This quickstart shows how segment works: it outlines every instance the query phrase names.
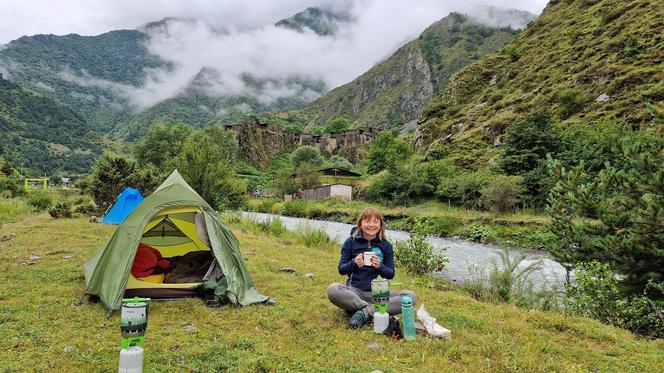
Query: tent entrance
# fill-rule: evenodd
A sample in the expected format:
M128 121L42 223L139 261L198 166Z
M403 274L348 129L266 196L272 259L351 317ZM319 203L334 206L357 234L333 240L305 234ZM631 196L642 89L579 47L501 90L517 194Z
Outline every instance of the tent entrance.
M198 207L177 207L163 210L153 216L144 229L128 280L125 296L143 296L155 298L169 298L195 295L193 289L208 279L221 277L221 273L209 245L209 239L202 212Z

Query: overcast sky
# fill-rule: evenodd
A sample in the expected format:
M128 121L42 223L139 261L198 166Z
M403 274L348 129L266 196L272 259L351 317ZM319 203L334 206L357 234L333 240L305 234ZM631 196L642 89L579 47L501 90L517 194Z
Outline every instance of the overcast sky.
M62 35L72 33L87 35L94 35L117 29L133 29L142 24L168 17L191 17L204 19L211 23L242 27L264 25L290 16L310 6L315 6L333 2L328 0L153 0L0 0L0 45L24 35L45 34ZM488 0L476 2L526 10L538 15L549 0ZM421 8L423 14L428 10L450 8L449 4L462 2L439 0L435 1L423 0L399 1L399 7ZM445 16L438 14L437 19ZM398 7L394 11L399 12Z
M172 70L147 70L145 82L140 88L90 77L85 71L64 71L58 73L60 77L84 85L95 85L114 92L129 99L136 109L144 109L166 98L173 97L187 88L203 68L211 68L217 71L205 80L211 95L246 94L248 89L242 79L245 73L275 82L260 92L250 92L266 103L279 97L302 96L302 87L288 79L295 76L323 82L330 89L352 80L392 53L397 47L416 37L429 25L454 11L473 13L478 9L466 0L416 0L405 2L401 0L186 0L0 0L0 43L6 43L21 36L41 33L94 35L117 29L134 29L146 23L169 17L193 18L197 21L178 20L167 23L167 29L152 32L147 46L149 51L175 66ZM312 32L301 33L271 26L278 20L292 16L310 6L329 7L343 7L350 10L354 22L345 25L333 36L322 37ZM481 4L520 9L539 15L548 0L483 0ZM493 24L507 25L513 23L506 19L490 19ZM316 92L305 92L312 100Z

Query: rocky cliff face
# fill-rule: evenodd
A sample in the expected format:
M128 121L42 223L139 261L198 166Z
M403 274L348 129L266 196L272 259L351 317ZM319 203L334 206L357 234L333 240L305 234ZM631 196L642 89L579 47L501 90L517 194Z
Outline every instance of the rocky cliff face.
M484 26L465 15L453 13L428 27L417 39L404 45L386 59L350 83L335 89L312 103L300 112L312 126L324 124L338 117L345 117L354 123L354 127L371 127L395 128L400 127L416 118L433 97L445 88L451 75L465 66L477 60L484 55L499 49L513 38L517 31L509 28ZM529 13L523 12L533 18Z
M251 117L247 123L225 125L226 129L232 130L238 142L240 153L240 157L258 168L264 168L272 158L284 151L293 150L299 146L306 145L317 147L326 155L339 154L347 158L352 162L356 162L365 156L368 146L378 132L375 128L355 129L333 134L327 133L319 135L304 133L286 133L282 126L261 122L255 117Z

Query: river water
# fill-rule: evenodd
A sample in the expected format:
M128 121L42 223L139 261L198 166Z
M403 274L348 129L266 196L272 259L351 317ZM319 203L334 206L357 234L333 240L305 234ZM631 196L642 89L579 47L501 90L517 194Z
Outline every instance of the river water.
M502 267L499 255L503 250L500 246L478 243L467 240L435 237L431 236L428 240L434 248L440 250L445 248L445 255L450 259L441 275L450 282L461 283L465 280L476 278L483 273L485 277L494 265ZM532 282L535 289L556 287L562 290L565 279L565 269L545 252L533 251L523 251L526 256L516 270L522 269L534 262L539 267L527 277ZM242 216L257 221L279 218L287 230L296 230L299 226L306 225L324 230L335 241L342 243L348 237L353 225L343 223L281 216L279 215L251 212L242 212ZM410 233L402 231L387 230L388 237L392 243L410 238ZM521 252L514 250L510 254L513 259L518 256Z

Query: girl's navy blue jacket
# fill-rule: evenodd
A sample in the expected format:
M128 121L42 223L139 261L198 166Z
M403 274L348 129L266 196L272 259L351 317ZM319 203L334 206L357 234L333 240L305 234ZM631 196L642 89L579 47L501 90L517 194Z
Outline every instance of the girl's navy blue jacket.
M393 249L392 244L386 240L381 240L377 237L370 241L364 238L361 231L355 234L350 236L344 243L342 247L338 270L341 275L349 275L346 284L355 288L365 291L371 291L371 281L379 275L387 279L391 279L395 276ZM381 266L377 269L372 266L368 266L358 267L354 260L357 255L366 251L374 251L381 260Z

